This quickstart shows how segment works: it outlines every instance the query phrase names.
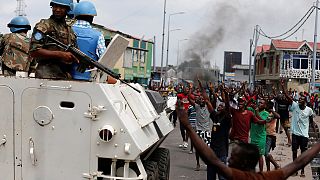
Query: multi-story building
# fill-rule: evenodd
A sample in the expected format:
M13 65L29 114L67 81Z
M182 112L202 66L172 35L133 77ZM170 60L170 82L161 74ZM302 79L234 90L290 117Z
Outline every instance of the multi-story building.
M151 76L152 71L151 67L153 59L153 53L154 43L153 41L145 40L126 34L122 32L110 29L100 25L94 24L94 27L100 30L103 34L105 36L106 44L109 44L114 36L117 34L119 34L124 37L130 42L124 54L120 58L113 69L116 72L121 74L122 79L146 85L148 84L148 80Z
M226 79L226 81L230 74L230 73L234 73L234 69L232 67L235 65L241 65L242 63L242 52L225 51L224 54L224 69L223 73Z
M270 45L264 45L257 48L256 65L256 81L260 81L264 85L269 84L273 84L277 86L280 78L283 77L287 78L291 84L307 84L310 80L312 76L312 71L316 69L316 74L315 78L319 80L320 73L319 68L320 64L319 53L317 56L316 67L312 69L313 47L313 43L305 41L292 41L272 40ZM307 91L307 86L303 88ZM320 50L319 45L317 51Z

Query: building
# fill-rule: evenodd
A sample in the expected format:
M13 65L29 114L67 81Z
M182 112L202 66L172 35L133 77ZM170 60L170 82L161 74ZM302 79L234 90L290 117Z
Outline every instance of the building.
M242 63L242 52L235 52L229 51L225 51L224 54L224 71L223 73L225 77L226 75L226 73L234 73L234 69L232 67L235 65L241 65Z
M150 40L144 40L119 31L113 30L100 25L94 24L93 26L102 32L104 36L106 41L106 45L108 45L116 34L118 34L126 38L130 42L125 52L121 58L116 63L115 67L110 67L116 72L121 74L121 78L128 81L135 82L145 85L147 85L152 71L151 67L153 60L153 54L154 42Z
M288 86L291 87L296 88L296 86L302 85L304 90L308 90L308 82L310 82L312 75L312 67L313 47L313 43L305 41L292 41L272 40L270 45L265 45L257 47L257 55L255 60L256 66L256 81L263 85L272 85L279 86L279 79L282 77L289 79L289 83ZM318 53L315 70L316 70L316 79L319 79L320 72L319 70L320 62ZM318 48L317 50L319 53L320 45L318 42Z
M250 66L248 65L243 64L241 65L235 65L232 67L234 70L234 80L238 86L239 84L240 86L241 82L245 82L245 81L249 82L249 78ZM251 78L253 74L253 67L251 70Z

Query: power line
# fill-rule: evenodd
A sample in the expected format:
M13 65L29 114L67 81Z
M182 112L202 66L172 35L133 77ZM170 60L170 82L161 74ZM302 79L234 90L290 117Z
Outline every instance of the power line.
M283 40L284 40L290 37L296 33L305 23L309 18L314 10L314 7L313 10L311 12L301 25L292 33L284 38L280 39Z
M291 36L298 31L302 26L309 18L310 16L313 12L315 8L315 6L311 6L313 7L310 7L308 11L306 13L294 26L284 33L281 34L277 36L268 36L261 28L260 26L260 29L259 34L260 34L265 37L271 39L273 39L281 37L292 31L294 29L302 22L302 23L298 28L298 29L294 31L294 33L292 33L288 36L282 39L286 39Z

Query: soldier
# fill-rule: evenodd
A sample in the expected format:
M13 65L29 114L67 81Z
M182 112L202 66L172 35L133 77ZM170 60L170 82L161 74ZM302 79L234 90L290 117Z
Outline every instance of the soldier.
M5 75L15 75L17 71L21 71L28 72L30 64L31 59L28 54L29 50L29 46L30 40L27 36L27 33L31 28L30 24L27 18L22 16L18 16L13 18L8 25L10 29L11 33L3 35L0 39L0 51L2 66L2 73Z
M74 15L77 20L73 25L73 29L77 37L77 43L81 51L93 59L97 61L106 50L105 41L103 34L97 30L92 28L91 24L92 24L94 16L97 16L97 12L95 7L93 3L88 1L82 1L75 5L74 11ZM77 72L78 65L77 63L73 63L71 74L72 74L73 79L89 81L91 77L91 73L87 71L83 73ZM116 80L109 75L107 82L111 84L117 83Z
M65 20L67 13L71 8L72 0L51 0L50 5L52 8L52 16L48 19L42 19L34 28L31 40L30 51L30 55L36 59L37 65L36 72L35 76L39 78L71 79L70 73L71 69L72 62L79 62L78 60L72 53L64 51L54 44L47 42L46 35L49 35L64 43L69 45L76 46L76 37L71 27L67 25Z
M82 1L78 3L74 9L74 15L77 20L73 25L72 29L73 29L77 37L77 43L81 51L83 52L93 59L98 61L99 57L106 51L105 40L103 34L97 30L93 29L91 26L93 19L97 14L96 8L93 3L86 1ZM91 77L90 72L87 71L83 73L77 72L78 64L73 62L72 71L72 75L73 79L82 80L90 80Z

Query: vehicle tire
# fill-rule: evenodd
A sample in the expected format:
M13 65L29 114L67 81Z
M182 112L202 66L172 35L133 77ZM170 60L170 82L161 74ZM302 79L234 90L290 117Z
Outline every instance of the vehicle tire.
M159 180L169 180L170 168L170 153L168 149L164 148L157 148L150 157L149 159L152 161L157 162L159 170Z
M147 180L159 180L159 173L157 162L146 160L148 161L144 161L143 164L147 174Z

